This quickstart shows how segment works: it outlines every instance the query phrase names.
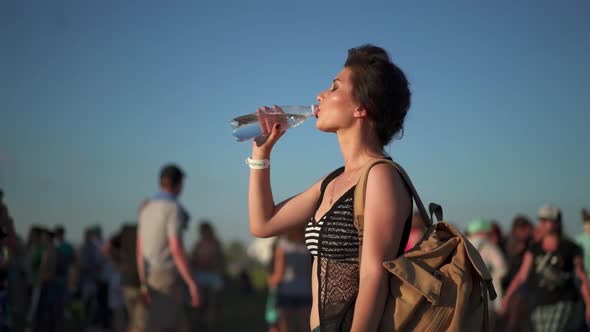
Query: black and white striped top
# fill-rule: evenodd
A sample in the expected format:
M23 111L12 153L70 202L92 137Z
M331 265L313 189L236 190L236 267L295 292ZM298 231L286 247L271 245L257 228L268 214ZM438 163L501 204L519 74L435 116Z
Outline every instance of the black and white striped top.
M325 217L320 220L319 222L315 223L315 218L312 217L308 223L306 227L305 233L305 237L306 245L309 251L313 256L317 256L318 250L319 233L324 222Z
M305 235L306 244L308 249L313 256L320 256L324 258L339 260L354 261L358 260L359 248L359 243L358 232L354 225L353 203L355 186L354 186L340 197L326 213L323 217L316 221L313 216L307 224ZM322 201L325 189L328 183L342 172L344 168L340 168L326 178L322 184L322 189L319 203Z

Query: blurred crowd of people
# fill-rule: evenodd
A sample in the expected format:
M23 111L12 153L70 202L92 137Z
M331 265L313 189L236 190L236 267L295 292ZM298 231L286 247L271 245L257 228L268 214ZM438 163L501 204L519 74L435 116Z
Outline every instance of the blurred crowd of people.
M77 247L67 240L65 227L59 225L51 227L41 225L31 226L26 242L15 232L14 223L5 204L0 199L0 331L149 331L146 323L149 319L151 301L141 291L142 286L138 273L136 242L138 231L138 223L126 223L108 239L103 239L103 231L99 225L90 226L85 230L83 243ZM201 302L197 314L203 319L196 321L191 319L190 324L199 324L198 331L214 331L215 327L217 302L216 295L224 286L224 269L225 265L221 243L217 238L212 223L203 219L198 227L199 238L187 254L187 263L192 277L199 285ZM198 327L188 326L192 331Z
M161 190L156 196L144 202L140 208L138 223L126 223L108 239L103 239L103 231L98 224L85 229L83 242L78 248L68 241L66 229L60 225L49 227L41 225L31 227L26 242L15 232L14 223L0 193L0 331L21 331L26 327L32 331L82 331L94 328L111 331L147 331L149 327L166 323L157 319L163 313L168 317L173 309L185 312L192 304L201 314L198 330L215 332L219 305L218 295L224 286L226 265L223 249L210 222L204 220L198 225L199 239L186 253L174 250L175 235L182 248L182 233L186 228L188 212L175 200L180 193L183 174L175 165L162 169L160 180ZM492 275L498 298L491 303L491 317L496 331L586 331L590 318L590 290L588 286L588 274L590 270L590 212L582 210L581 225L584 231L572 239L563 234L562 210L552 205L546 205L540 208L534 221L524 215L515 215L509 232L504 234L498 222L484 218L477 218L469 222L464 233L485 261ZM296 229L274 240L267 281L269 290L265 317L270 332L308 331L311 306L311 256L305 245L304 229ZM406 252L420 241L426 230L418 213L414 213ZM182 277L180 258L183 254L189 276ZM177 290L184 307L173 307L179 302L170 302ZM175 220L166 219L168 208L178 214ZM174 272L167 277L166 266L173 267ZM183 326L187 331L195 327ZM195 323L190 318L185 324Z
M523 214L515 216L509 233L505 237L498 222L482 218L471 220L465 232L468 238L481 255L492 275L498 298L492 302L490 315L497 331L587 331L590 321L590 289L588 283L588 274L590 270L590 214L582 208L581 221L584 230L571 240L563 232L562 212L558 207L547 204L538 210L536 223Z

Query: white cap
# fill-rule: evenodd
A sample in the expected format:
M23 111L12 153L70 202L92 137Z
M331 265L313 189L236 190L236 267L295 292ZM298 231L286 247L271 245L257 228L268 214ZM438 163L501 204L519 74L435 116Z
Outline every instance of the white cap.
M550 204L545 204L545 205L541 207L538 211L538 218L541 219L551 220L556 221L560 219L561 213L560 209Z

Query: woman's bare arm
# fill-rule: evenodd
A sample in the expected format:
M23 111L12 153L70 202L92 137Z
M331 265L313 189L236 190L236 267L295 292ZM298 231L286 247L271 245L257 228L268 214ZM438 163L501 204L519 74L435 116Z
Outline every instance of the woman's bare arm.
M405 222L411 213L412 205L411 197L400 175L390 166L386 164L378 164L371 169L367 184L364 217L364 231L360 271L360 280L359 291L355 306L352 331L375 331L378 327L380 315L384 309L387 293L383 290L388 288L387 279L388 273L383 266L384 261L395 258L398 253Z

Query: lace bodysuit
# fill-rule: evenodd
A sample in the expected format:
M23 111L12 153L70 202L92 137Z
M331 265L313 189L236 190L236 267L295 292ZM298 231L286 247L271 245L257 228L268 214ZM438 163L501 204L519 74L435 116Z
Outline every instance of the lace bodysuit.
M351 329L355 303L357 298L359 283L359 239L358 232L354 225L354 216L353 205L355 185L343 195L339 198L320 220L315 220L315 215L307 224L305 235L307 247L311 254L317 258L317 270L311 273L317 273L318 285L318 304L321 332L340 331L347 331ZM343 172L345 168L341 167L326 177L321 186L321 194L318 206L322 201L327 184ZM408 238L411 223L406 222L402 239L402 250Z

